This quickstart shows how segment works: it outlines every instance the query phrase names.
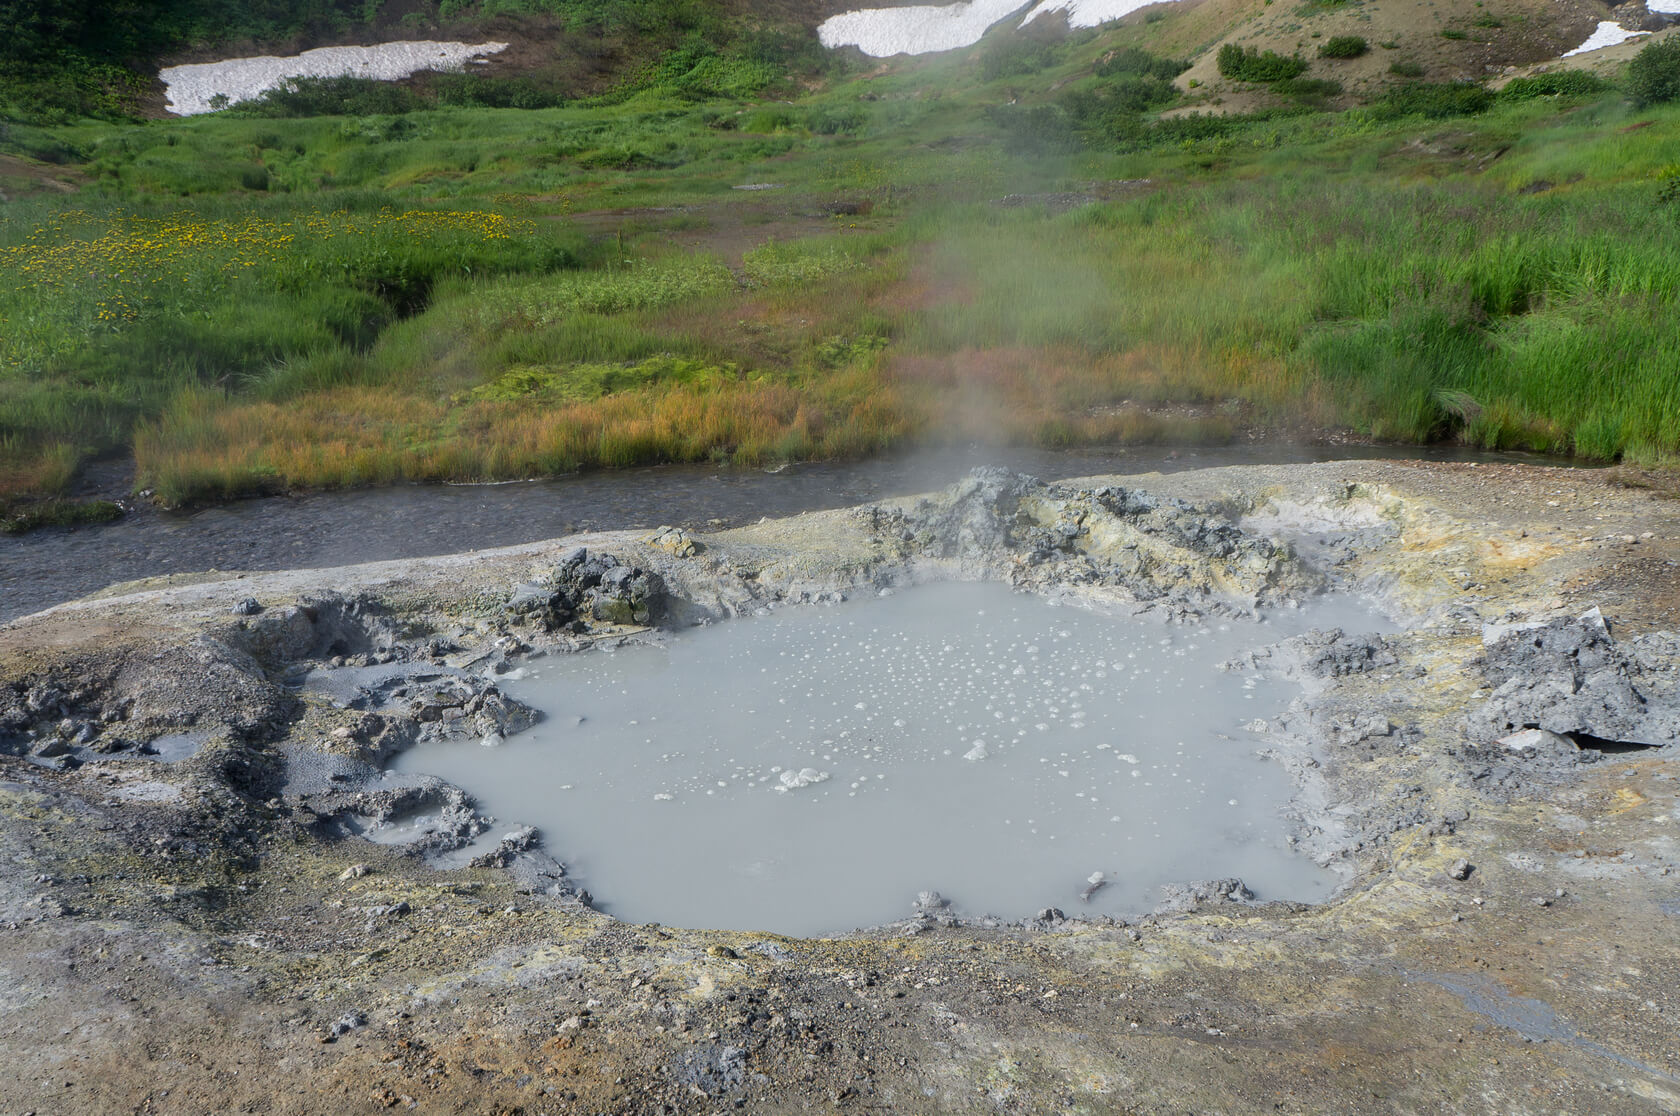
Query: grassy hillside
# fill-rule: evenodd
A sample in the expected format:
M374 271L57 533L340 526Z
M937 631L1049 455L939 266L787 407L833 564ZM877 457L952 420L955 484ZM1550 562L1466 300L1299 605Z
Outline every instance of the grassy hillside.
M50 191L0 171L13 200L0 211L0 491L16 502L61 495L90 454L133 454L138 484L171 504L304 486L505 478L669 460L775 461L877 452L914 441L1222 441L1252 429L1464 442L1663 464L1680 451L1680 343L1671 327L1680 297L1680 107L1631 104L1627 90L1592 77L1517 80L1501 91L1404 77L1356 98L1271 83L1254 111L1184 116L1187 56L1151 53L1171 18L1098 31L993 35L972 50L923 60L834 67L795 90L782 69L773 99L728 81L752 56L713 46L624 73L607 94L533 109L490 107L441 81L402 92L325 82L212 118L9 127L14 166L47 152L76 179Z
M257 53L292 53L315 46L418 38L497 37L513 43L497 70L519 76L501 96L551 104L568 98L604 92L671 55L709 57L760 68L760 87L827 65L813 33L822 5L815 0L325 0L0 0L0 26L16 32L0 38L0 122L65 123L80 117L116 118L164 115L161 89L152 79L160 65Z

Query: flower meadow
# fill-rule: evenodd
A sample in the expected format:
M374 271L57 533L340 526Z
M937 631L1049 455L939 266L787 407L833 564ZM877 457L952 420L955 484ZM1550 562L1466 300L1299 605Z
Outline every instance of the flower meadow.
M449 278L522 271L542 273L575 265L572 250L528 220L489 211L382 207L267 214L143 213L78 209L52 214L0 248L0 489L39 493L63 482L65 461L124 445L136 421L158 411L179 392L209 388L229 396L289 359L367 347L383 328L423 307L434 285Z

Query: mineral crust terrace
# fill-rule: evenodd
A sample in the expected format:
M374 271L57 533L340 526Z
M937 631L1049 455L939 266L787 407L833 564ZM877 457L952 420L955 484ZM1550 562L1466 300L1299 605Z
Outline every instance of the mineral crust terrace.
M1680 887L1675 739L1680 738L1680 504L1601 472L1521 466L1365 462L1230 469L1056 483L985 470L943 493L710 533L599 534L489 552L334 569L179 577L123 586L0 627L0 1110L11 1112L1114 1112L1643 1112L1680 1110ZM1128 921L1078 918L1079 898L1020 923L966 918L931 898L892 924L822 941L620 923L597 911L540 833L517 831L467 868L433 866L488 825L458 787L382 770L390 755L425 737L477 743L531 719L495 682L525 659L800 602L830 601L937 578L993 578L1113 613L1188 625L1340 590L1367 593L1401 625L1398 634L1311 633L1229 664L1298 679L1300 697L1256 726L1256 742L1295 777L1295 840L1346 882L1321 906L1253 902L1237 880L1187 881L1155 913ZM406 846L377 845L356 834L416 812L436 820Z

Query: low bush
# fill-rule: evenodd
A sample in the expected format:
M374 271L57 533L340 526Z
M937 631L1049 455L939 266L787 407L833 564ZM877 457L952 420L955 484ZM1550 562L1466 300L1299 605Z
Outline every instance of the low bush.
M1131 77L1151 77L1166 81L1170 81L1189 68L1189 62L1156 56L1137 48L1121 47L1109 53L1093 67L1093 74L1100 78Z
M1232 80L1257 83L1269 83L1287 80L1300 76L1307 68L1306 61L1296 56L1283 56L1269 50L1262 52L1228 43L1221 47L1216 58L1218 70L1223 77Z
M1060 60L1063 50L1062 42L1018 31L990 37L979 58L979 67L982 78L987 81L1036 73L1048 68Z
M558 107L569 100L565 91L527 75L504 76L472 73L438 75L431 83L431 91L438 104L465 107L536 109Z
M1416 62L1406 61L1396 61L1390 65L1389 72L1396 76L1415 79L1423 77L1425 73L1425 68Z
M1082 128L1100 128L1116 114L1129 117L1169 104L1178 98L1178 92L1171 82L1154 76L1128 76L1119 77L1090 87L1070 90L1057 103Z
M1318 49L1319 56L1328 59L1353 59L1368 53L1369 47L1367 40L1359 36L1335 36L1324 42Z
M297 77L288 79L258 98L239 104L229 111L241 116L276 118L302 118L324 116L356 116L399 115L429 107L424 99L407 87L378 79L345 76L341 77Z
M1587 71L1569 70L1516 78L1500 90L1499 97L1508 100L1525 100L1545 96L1581 96L1596 95L1610 88L1609 84L1597 75Z
M1343 87L1340 82L1329 79L1307 78L1295 78L1275 83L1272 88L1280 94L1296 98L1309 103L1320 103L1343 92Z
M842 107L812 108L805 113L805 126L814 135L827 135L856 134L862 131L868 123L868 113L860 104Z
M1031 106L1005 105L987 108L986 119L1003 133L1004 147L1011 153L1033 155L1076 150L1080 143L1079 137L1068 115L1062 108L1052 105Z
M1496 96L1482 86L1468 83L1419 83L1393 88L1369 108L1380 119L1392 119L1416 114L1433 120L1484 112L1493 105Z

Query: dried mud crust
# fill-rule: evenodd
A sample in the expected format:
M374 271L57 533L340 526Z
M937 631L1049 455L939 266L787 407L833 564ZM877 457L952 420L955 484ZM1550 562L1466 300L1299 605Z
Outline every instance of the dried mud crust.
M540 1112L893 1111L1673 1111L1680 1103L1674 1032L1680 920L1680 795L1673 764L1674 599L1617 571L1680 558L1680 504L1573 469L1367 463L1229 469L1051 485L987 470L942 493L716 534L594 535L474 555L205 581L64 606L0 629L0 1108L10 1111ZM1230 665L1298 678L1302 696L1255 727L1260 743L1297 778L1297 841L1348 879L1335 900L1317 907L1247 902L1235 880L1188 886L1162 912L1127 923L1044 916L1012 925L974 925L931 900L897 924L826 941L624 925L594 911L538 835L516 831L472 867L438 871L426 859L481 826L469 797L435 779L390 780L380 764L423 734L470 741L518 728L529 715L495 688L497 674L525 656L800 601L828 600L939 577L985 577L1180 624L1276 604L1327 588L1366 590L1402 623L1397 634L1312 633ZM372 845L354 831L415 812L438 819L406 848ZM174 764L142 753L163 740L192 743ZM1491 735L1532 719L1534 739L1505 744Z

